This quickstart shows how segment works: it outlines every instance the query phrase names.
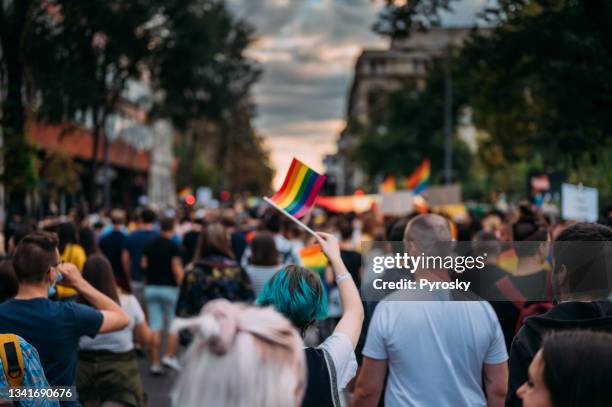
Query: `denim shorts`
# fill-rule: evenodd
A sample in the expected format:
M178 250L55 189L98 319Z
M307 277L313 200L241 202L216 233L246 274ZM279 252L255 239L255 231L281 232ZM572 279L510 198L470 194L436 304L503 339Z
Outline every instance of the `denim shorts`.
M177 300L178 300L179 288L171 286L163 286L147 285L144 290L144 296L147 308L150 328L154 331L161 331L164 326L164 322L168 328L169 327L174 317Z

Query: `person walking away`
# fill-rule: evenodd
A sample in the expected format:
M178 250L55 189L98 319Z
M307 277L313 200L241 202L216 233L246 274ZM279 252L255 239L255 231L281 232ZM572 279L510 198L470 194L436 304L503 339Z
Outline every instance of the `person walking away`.
M79 228L79 233L78 240L79 238L79 243L84 250L87 258L88 257L99 253L100 249L97 241L94 229L88 226L83 226Z
M153 227L156 220L156 216L155 212L147 208L142 211L139 217L140 222L137 229L132 232L126 239L122 253L122 263L124 272L132 290L132 292L141 303L144 304L144 285L141 270L141 259L144 246L152 239L158 235L158 231Z
M219 223L212 223L203 228L193 265L186 273L181 286L176 311L176 315L180 317L188 317L198 315L203 306L210 300L223 298L233 302L253 302L254 296L251 281L243 269L235 260L225 228ZM185 335L183 341L189 341L189 335Z
M274 238L272 234L264 231L256 233L250 243L251 253L248 264L245 268L247 274L252 283L255 295L258 296L262 290L266 282L280 269L279 256L275 243Z
M544 267L548 252L547 237L547 226L543 219L529 207L523 204L520 208L521 214L519 220L512 225L513 238L516 243L514 247L518 258L517 270L514 274L506 273L497 280L487 293L486 298L492 300L497 300L491 302L500 322L508 350L524 319L528 316L544 313L553 306L548 300L547 287L548 270Z
M120 305L130 319L129 324L121 330L109 333L99 334L92 338L84 336L79 339L79 347L77 377L77 388L79 396L85 407L101 406L106 407L146 407L146 397L137 364L137 358L134 348L134 334L142 341L148 342L151 332L145 319L143 310L137 300L132 294L120 293L115 283L111 265L103 255L94 255L89 258L85 264L82 277L94 287ZM85 298L78 301L89 305Z
M160 363L161 341L164 322L168 328L173 320L179 292L178 287L182 282L184 274L179 246L172 239L174 228L174 219L166 218L160 221L160 235L149 241L145 246L142 253L142 267L145 284L144 295L151 327L153 332L150 345L151 360L152 364L150 369L152 374L158 375L164 373ZM168 332L166 353L161 361L165 366L180 371L180 365L176 356L178 348L178 336L174 333Z
M186 364L172 391L172 405L176 407L193 406L299 407L304 392L305 382L305 364L300 337L287 319L271 308L261 308L239 304L233 304L221 298L207 303L198 316L187 321L175 320L175 329L188 328L193 330L195 338L185 355Z
M0 332L0 389L4 389L0 394L0 405L3 405L3 399L9 387L15 387L22 386L43 389L49 387L38 353L35 348L19 336L10 333ZM1 260L0 265L0 304L14 297L18 292L19 284L10 260ZM25 407L58 407L59 403L55 401L37 400L21 401L20 406ZM21 371L16 371L15 368Z
M553 259L552 284L557 305L546 313L526 319L512 342L509 361L509 390L506 402L506 406L521 406L521 400L517 397L516 390L528 379L528 369L546 334L556 331L574 329L602 331L612 333L612 303L607 297L610 292L610 245L612 241L612 228L592 223L577 223L563 230L557 237L553 245Z
M125 211L118 209L113 209L110 214L110 218L112 223L112 230L103 236L99 242L99 246L102 252L110 262L117 285L125 292L132 292L132 288L128 277L126 274L122 261L122 253L127 237L123 230L126 219Z
M63 262L74 264L80 272L81 272L87 257L82 246L78 243L77 228L73 222L64 222L59 224L57 228L59 240L59 244L58 249L61 255L60 258ZM72 300L76 299L77 291L63 284L57 284L57 298L64 300Z
M488 303L480 301L453 301L448 291L429 293L396 291L380 302L376 308L370 324L363 353L364 357L351 405L355 407L376 406L383 391L385 378L388 373L388 380L384 394L385 407L415 406L502 407L504 402L508 375L507 364L507 354L501 329L493 310ZM441 216L429 214L417 216L408 222L404 234L404 250L412 256L441 254L428 251L430 247L436 247L438 242L452 242L452 234L449 222ZM419 268L414 273L415 280L448 281L448 271L443 269L434 270Z
M318 233L317 239L323 251L330 261L338 287L343 313L331 336L327 338L317 347L305 349L308 371L307 386L302 406L306 407L311 406L323 407L340 405L340 395L354 376L357 368L354 350L357 343L363 322L364 312L360 296L353 280L342 262L338 240L332 234ZM283 268L268 281L257 300L258 304L264 306L270 305L290 319L294 326L304 335L308 327L318 320L324 319L327 314L327 297L320 277L312 271L296 265L291 265Z
M74 265L60 262L57 235L46 232L34 232L22 239L17 247L12 259L13 267L19 282L19 290L16 297L0 304L0 332L14 333L33 345L37 349L49 386L74 386L75 380L79 337L84 336L93 337L99 333L105 333L123 329L129 322L129 318L119 305L93 287L83 279L81 273ZM90 307L78 303L50 301L48 297L50 286L54 285L60 273L66 286L74 289L94 307ZM62 402L62 406L77 406L77 402Z

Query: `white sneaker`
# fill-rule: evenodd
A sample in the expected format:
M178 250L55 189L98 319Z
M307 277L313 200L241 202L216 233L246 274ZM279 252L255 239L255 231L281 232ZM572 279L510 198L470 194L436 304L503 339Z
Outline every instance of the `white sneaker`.
M181 366L177 358L175 357L164 356L161 360L161 362L163 365L176 371L180 371L181 370Z
M150 367L150 373L153 375L158 376L163 374L164 372L163 367L158 363L153 363Z

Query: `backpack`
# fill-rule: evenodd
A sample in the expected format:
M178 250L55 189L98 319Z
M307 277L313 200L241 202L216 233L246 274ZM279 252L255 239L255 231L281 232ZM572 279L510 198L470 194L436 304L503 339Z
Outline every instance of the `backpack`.
M553 303L549 301L528 302L521 292L518 290L509 278L506 276L496 282L495 285L500 292L508 299L511 299L512 304L519 310L519 314L517 320L515 328L515 336L522 326L524 321L527 317L544 314L555 306Z
M0 361L1 359L5 377L10 388L11 387L18 387L22 386L24 378L24 361L18 336L11 334L0 334Z

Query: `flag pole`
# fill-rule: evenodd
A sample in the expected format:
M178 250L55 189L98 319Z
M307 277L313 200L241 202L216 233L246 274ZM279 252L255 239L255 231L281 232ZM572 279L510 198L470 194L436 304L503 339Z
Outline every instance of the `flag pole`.
M299 226L309 233L318 240L319 238L315 231L294 217L267 197L263 197L263 200L278 210L294 222Z

